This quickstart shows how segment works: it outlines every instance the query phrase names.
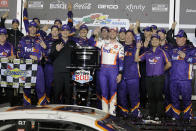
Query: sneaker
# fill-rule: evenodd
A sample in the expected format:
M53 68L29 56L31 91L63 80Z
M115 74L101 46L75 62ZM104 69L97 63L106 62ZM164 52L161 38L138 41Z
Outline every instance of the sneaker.
M159 117L154 117L156 118L153 120L158 121L160 120Z
M152 117L148 115L146 118L147 120L151 120L152 118Z
M174 118L171 118L171 120L176 121L176 118L172 117Z

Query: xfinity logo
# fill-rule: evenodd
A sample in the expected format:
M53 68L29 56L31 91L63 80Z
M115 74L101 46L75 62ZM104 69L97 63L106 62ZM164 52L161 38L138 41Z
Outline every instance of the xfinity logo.
M105 5L99 4L98 7L98 9L118 9L118 5Z
M83 9L90 10L91 9L91 5L93 4L89 3L82 3L84 4L75 3L73 7L75 9L79 9L79 10Z
M126 8L128 11L133 12L135 10L141 10L143 12L146 6L141 4L137 5L131 4L129 5L127 5Z

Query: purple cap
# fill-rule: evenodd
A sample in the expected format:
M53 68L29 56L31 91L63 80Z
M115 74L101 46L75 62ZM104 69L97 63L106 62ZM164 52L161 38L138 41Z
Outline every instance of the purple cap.
M152 29L148 26L144 28L143 31L152 31Z
M157 30L157 26L155 25L151 25L150 28L154 30Z
M166 30L162 28L161 29L157 31L157 33L161 32L165 34L166 34Z
M126 31L125 27L121 27L123 28L120 28L119 33L124 32L126 33Z
M86 29L88 32L88 26L84 24L80 26L79 30Z
M61 28L62 31L67 30L71 31L69 30L71 30L69 26L66 24L64 24Z
M59 19L57 19L53 22L55 23L56 22L60 22L58 23L62 24L62 21Z
M32 19L34 20L32 21L37 20L38 20L40 24L40 19L36 17Z
M179 30L178 34L174 36L177 37L181 37L179 38L183 37L187 38L187 35L184 30Z
M15 18L15 19L12 20L12 25L14 23L18 23L19 25L19 20Z
M105 26L101 28L101 33L103 29L106 29L109 33L109 27Z
M52 27L51 25L51 31L53 28L57 28L59 30L58 26L57 25L53 25Z
M29 27L33 27L31 26L36 27L37 27L37 26L36 22L32 21L31 21L28 26Z
M2 34L6 35L7 34L7 30L4 28L0 28L0 34Z
M152 34L151 39L155 38L160 39L160 36L156 34L154 35L153 36Z

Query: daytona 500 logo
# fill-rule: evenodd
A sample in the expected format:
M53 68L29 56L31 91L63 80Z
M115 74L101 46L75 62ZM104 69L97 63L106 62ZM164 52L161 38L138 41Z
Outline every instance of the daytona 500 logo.
M82 84L85 83L89 82L93 80L93 78L90 74L90 71L80 70L76 70L72 77L72 81L73 80L77 82Z

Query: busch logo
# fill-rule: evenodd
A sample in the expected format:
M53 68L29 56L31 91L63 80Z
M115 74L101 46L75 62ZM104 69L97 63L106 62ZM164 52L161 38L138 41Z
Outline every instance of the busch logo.
M91 5L93 4L89 3L82 3L84 4L75 3L73 7L75 9L77 9L82 10L80 9L90 10L91 9Z
M59 1L58 2L54 2L50 3L50 9L66 9L67 8L67 4L63 3L65 2Z
M118 9L118 5L103 5L99 4L98 7L98 9Z

